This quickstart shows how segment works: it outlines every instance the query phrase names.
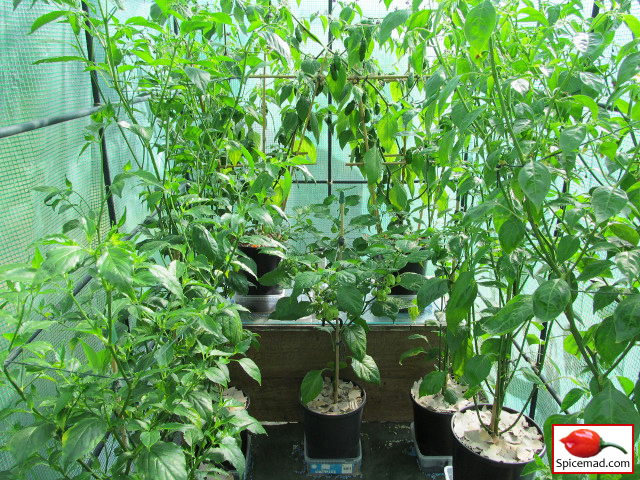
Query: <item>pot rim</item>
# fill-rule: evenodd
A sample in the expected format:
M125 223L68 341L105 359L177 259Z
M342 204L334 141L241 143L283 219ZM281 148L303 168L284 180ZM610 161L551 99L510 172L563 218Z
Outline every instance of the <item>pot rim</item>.
M362 393L362 403L354 410L348 412L336 414L330 414L318 412L310 409L302 402L301 393L299 395L298 399L299 403L307 413L313 415L321 417L336 418L344 418L344 417L357 414L363 409L367 399L366 391L358 382L348 379L340 377L340 380L350 382L352 383L360 389Z
M466 445L462 441L455 433L454 426L455 418L457 413L462 413L468 410L475 409L477 405L471 405L464 408L452 415L451 422L451 430L452 436L458 445L462 447L470 453L479 457L488 462L494 463L498 465L510 465L514 466L521 465L523 466L534 461L534 459L526 461L515 462L503 461L498 461L488 458L481 453L476 452L472 450ZM541 457L546 453L546 445L544 439L544 433L542 428L532 419L527 415L523 413L523 415L529 423L537 429L541 436L543 445L541 450L534 452L534 453ZM503 407L503 409L511 413L519 413L518 410L508 407ZM490 407L493 405L489 403L479 403L477 407Z

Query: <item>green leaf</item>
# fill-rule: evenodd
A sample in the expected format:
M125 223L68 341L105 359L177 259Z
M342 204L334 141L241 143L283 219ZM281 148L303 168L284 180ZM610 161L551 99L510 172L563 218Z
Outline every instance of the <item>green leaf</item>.
M482 325L485 331L496 336L501 336L514 331L533 316L533 299L531 295L523 295L521 294L514 297L502 308L493 316L484 321Z
M201 69L194 67L187 66L184 70L186 75L201 92L206 92L208 85L211 80L211 77L209 73Z
M354 358L351 359L351 366L356 376L364 381L377 385L380 385L380 372L375 362L371 356L365 355L361 361Z
M55 57L50 57L38 60L39 61L34 62L34 65L53 63L62 63L75 61L82 62L87 62L83 57L75 56L57 56Z
M543 428L543 436L546 446L546 452L549 465L553 465L553 458L552 456L553 446L552 432L554 424L564 425L567 424L575 424L579 422L578 414L567 415L559 414L551 415L545 420ZM567 477L567 475L563 475L563 477Z
M366 177L369 185L373 185L377 183L380 179L382 174L382 166L383 160L378 149L376 148L372 148L365 153L364 158L364 164Z
M381 45L385 43L391 36L393 31L401 25L405 23L412 13L408 10L402 9L404 10L397 10L390 13L383 20L378 33L378 40Z
M245 358L241 358L238 362L244 371L259 384L261 384L261 373L259 368L255 362L251 359L246 357Z
M30 456L37 452L47 444L54 434L57 427L53 424L39 424L29 426L21 429L12 435L8 443L8 448L14 458L17 465L21 465L28 461Z
M140 433L140 439L143 444L148 448L149 448L160 440L161 436L160 437L160 432L156 430L147 431Z
M560 135L559 144L564 155L576 152L586 137L586 127L582 125L575 125L564 129Z
M42 265L42 267L55 274L64 274L74 270L86 255L85 251L81 247L73 245L61 245L59 246L55 246L47 252L46 257Z
M362 310L364 306L364 298L362 293L354 286L343 286L338 288L337 293L337 302L339 309L355 316L359 316L362 314Z
M316 398L321 393L323 386L322 370L312 370L307 373L303 379L301 386L301 396L302 404L305 405Z
M635 337L640 334L640 295L634 295L626 298L626 299L619 303L613 315L617 342L622 342L631 340Z
M107 426L104 420L94 417L88 417L79 421L66 431L64 433L62 439L62 453L61 457L62 465L68 468L71 464L87 455L96 447L99 442L103 440L107 430Z
M226 460L233 465L240 478L244 478L244 473L246 466L246 461L241 449L236 438L229 436L223 438L222 442L219 447L219 449L225 459Z
M632 79L636 75L640 72L640 52L637 52L625 57L618 71L616 86L618 88L622 86L622 84Z
M448 328L454 333L462 320L465 319L475 301L478 291L478 286L475 280L473 272L466 271L460 274L453 285L451 293L446 309L446 319Z
M291 50L289 44L286 42L279 36L272 32L266 30L261 32L261 34L269 47L282 56L285 61L290 64L292 60L291 55Z
M157 442L148 449L143 450L135 462L137 474L140 476L141 480L188 480L185 456L181 448L176 443Z
M43 26L49 23L54 21L63 16L67 16L71 12L63 10L59 10L50 12L43 15L36 19L31 27L30 35L36 31Z
M160 346L155 352L154 356L160 368L164 368L168 366L172 360L174 356L174 349L175 341L170 341Z
M298 115L299 120L303 122L305 121L309 115L311 106L311 102L309 97L302 95L298 100L295 108Z
M218 258L218 247L217 243L209 231L199 224L193 224L191 230L191 236L194 252L205 256L209 262L215 263Z
M533 295L533 306L535 317L544 322L552 320L562 313L571 300L571 295L570 288L566 281L562 279L553 279L545 282L539 286Z
M521 188L529 200L539 209L546 196L549 192L551 184L551 175L548 169L544 164L536 162L529 162L522 167L518 175L518 181Z
M563 410L567 410L577 403L580 399L584 397L586 393L584 389L579 388L575 388L570 390L562 401L561 408Z
M425 349L422 347L416 347L402 353L400 356L399 360L399 364L403 364L402 363L405 359L420 355L421 354L426 353Z
M294 291L299 294L313 287L317 284L322 280L322 276L315 272L310 271L306 271L297 274L294 281Z
M615 361L620 354L624 351L627 346L628 342L616 342L616 333L613 316L610 316L606 318L598 325L594 339L596 350L600 356L606 363L611 364Z
M390 112L382 117L378 123L376 128L380 142L385 151L390 152L395 145L395 137L398 132L398 122L394 115Z
M585 266L580 274L577 279L579 281L585 281L597 276L603 275L606 271L607 273L613 264L610 260L595 260L585 265Z
M604 308L612 303L617 300L619 295L619 291L616 287L612 286L604 286L597 291L593 296L593 313L594 313Z
M340 66L337 70L338 77L335 81L331 75L327 75L326 80L328 84L331 94L336 100L340 101L341 99L342 93L346 85L347 79L347 71L345 66L341 62Z
M480 385L487 377L491 373L492 363L488 355L477 355L470 358L465 364L463 379L468 383L469 387L474 387Z
M577 252L580 247L580 241L577 237L568 235L561 238L558 244L556 255L559 262L563 262L569 259Z
M615 262L622 274L627 277L628 284L633 284L640 274L640 249L634 249L632 250L618 253L615 257Z
M351 351L358 360L363 360L366 354L366 331L361 325L355 324L351 324L344 328L343 333L344 338L347 345Z
M636 229L627 224L619 223L610 223L609 228L614 235L619 238L627 242L632 245L637 246L640 241L640 235Z
M166 268L158 264L154 264L147 267L152 276L169 291L178 297L182 298L183 294L182 286L179 281L174 274Z
M448 293L448 281L442 278L435 277L427 279L417 292L417 301L418 309L422 311L433 302Z
M601 223L607 221L612 217L616 215L626 206L628 199L626 194L624 191L614 187L606 186L600 186L595 189L592 195L591 203L595 214L597 223Z
M131 257L127 251L118 247L108 246L97 262L97 268L102 278L122 292L127 292L131 289L133 270L133 262Z
M585 408L584 413L584 424L634 424L633 435L634 443L640 434L640 416L633 403L626 395L610 386L605 388L602 392L596 394Z
M426 375L422 380L419 387L419 396L422 397L430 395L434 395L441 391L445 384L447 376L447 373L443 371L432 371Z
M515 216L511 216L501 225L498 233L500 244L505 254L509 254L521 244L525 236L525 226L521 219Z
M628 27L632 32L635 37L640 37L640 20L634 15L629 14L621 15L621 16Z
M496 12L490 0L486 0L470 10L465 19L464 30L465 36L472 48L478 52L482 52L487 45L496 25Z

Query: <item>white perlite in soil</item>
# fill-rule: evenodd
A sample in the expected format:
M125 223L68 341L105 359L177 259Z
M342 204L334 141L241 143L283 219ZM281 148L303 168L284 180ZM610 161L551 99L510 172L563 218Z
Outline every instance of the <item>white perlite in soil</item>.
M363 403L363 395L362 390L351 382L340 380L338 390L339 388L338 403L333 405L333 389L332 382L329 378L324 378L324 384L320 395L305 406L312 411L323 414L336 415L345 414L355 410Z
M529 424L525 417L521 416L516 425L510 430L499 437L493 437L478 424L478 416L475 410L471 409L462 413L457 413L454 417L453 430L455 435L471 450L491 460L508 463L515 463L533 461L535 453L540 452L544 446L541 435L536 427ZM516 420L518 413L511 413L503 411L500 420L499 429L503 430L511 426ZM491 408L480 409L480 417L485 425L490 424L491 416Z
M242 410L246 409L248 399L244 392L234 387L230 387L223 391L221 395L225 404L229 404L227 408L229 411Z
M473 404L473 399L464 399L463 396L468 387L451 381L448 384L448 388L453 391L459 400L454 404L450 404L445 401L442 393L438 392L437 394L419 397L419 388L422 380L418 380L414 384L411 390L411 394L418 404L430 410L443 413L448 412L453 413Z

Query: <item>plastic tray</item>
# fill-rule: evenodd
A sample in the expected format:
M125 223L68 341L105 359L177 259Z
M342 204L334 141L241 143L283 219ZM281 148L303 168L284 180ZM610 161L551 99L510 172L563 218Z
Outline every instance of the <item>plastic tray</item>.
M307 472L312 475L329 475L333 474L338 475L359 475L362 463L362 451L361 442L359 442L358 451L358 456L354 458L340 459L314 459L307 456L306 441L305 437L305 444L304 453Z
M420 470L424 473L441 473L444 469L452 464L452 456L426 456L421 453L416 440L413 421L410 426L411 430L411 434Z
M444 468L445 480L453 480L453 468L452 466L448 466Z

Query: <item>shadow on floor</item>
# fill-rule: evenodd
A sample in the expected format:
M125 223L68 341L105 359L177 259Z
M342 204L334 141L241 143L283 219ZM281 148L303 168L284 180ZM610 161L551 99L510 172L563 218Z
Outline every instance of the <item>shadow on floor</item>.
M322 480L358 478L369 480L444 480L444 474L425 474L420 471L408 423L362 423L362 431L361 435L363 452L361 474L357 476L343 475L311 475L306 472L303 445L303 431L302 424L294 423L266 426L267 436L254 436L252 440L251 456L246 480L290 480L309 479Z

